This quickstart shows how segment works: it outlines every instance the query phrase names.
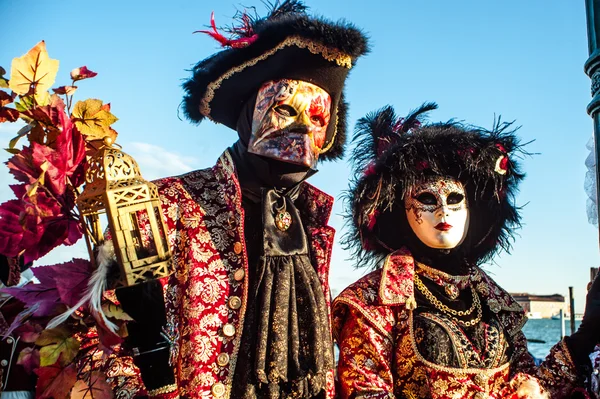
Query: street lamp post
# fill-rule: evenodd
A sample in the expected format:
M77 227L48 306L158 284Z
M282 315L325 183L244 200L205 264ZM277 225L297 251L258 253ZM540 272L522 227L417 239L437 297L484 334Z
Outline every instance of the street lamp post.
M596 197L597 215L600 215L599 201L600 197L600 98L600 0L585 0L588 40L589 57L584 66L585 73L591 78L591 91L592 99L587 108L588 114L593 118L594 124L594 135L596 167Z

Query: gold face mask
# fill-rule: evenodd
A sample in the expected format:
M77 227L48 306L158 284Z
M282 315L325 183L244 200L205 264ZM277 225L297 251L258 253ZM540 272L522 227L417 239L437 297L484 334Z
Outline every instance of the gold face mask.
M248 147L248 152L285 162L312 167L316 164L318 157L325 142L327 129L330 119L331 97L325 90L313 84L297 80L283 79L264 83L258 93L253 115L252 132Z

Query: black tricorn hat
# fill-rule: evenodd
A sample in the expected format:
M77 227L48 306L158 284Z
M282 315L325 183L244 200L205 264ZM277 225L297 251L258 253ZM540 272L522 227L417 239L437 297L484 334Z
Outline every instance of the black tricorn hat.
M342 156L346 135L346 121L347 107L343 93L344 83L349 71L358 57L368 52L367 39L363 33L349 23L335 23L322 19L309 16L304 5L297 0L286 0L280 5L275 5L266 18L253 18L243 13L239 18L241 26L228 29L235 39L227 39L218 32L212 20L213 32L204 31L220 41L227 48L199 62L193 69L193 76L182 85L185 91L183 106L185 116L193 122L199 123L206 117L216 122L221 123L235 130L242 107L260 88L263 82L287 78L305 81L317 85L328 92L332 100L331 117L327 132L327 139L320 159L335 159Z
M528 154L522 149L511 123L497 121L490 130L454 121L424 124L424 118L427 112L437 108L436 103L427 103L403 118L397 117L392 107L388 106L362 118L357 123L355 140L357 144L353 150L354 176L347 194L349 208L346 215L351 228L343 240L346 248L354 251L360 266L377 266L381 258L409 242L408 236L412 234L405 215L404 199L414 185L434 176L455 178L464 185L471 216L467 236L461 248L465 260L474 265L487 261L500 249L509 250L514 229L520 225L519 208L514 204L519 182L524 178L517 160L520 154Z

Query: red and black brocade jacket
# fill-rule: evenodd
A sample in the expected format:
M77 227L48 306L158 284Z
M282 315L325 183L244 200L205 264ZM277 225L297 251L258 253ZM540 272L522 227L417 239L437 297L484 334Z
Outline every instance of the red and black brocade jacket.
M524 312L518 303L478 267L473 281L482 303L486 303L495 314L503 329L505 338L512 350L510 360L503 364L499 356L491 369L442 367L426 360L418 351L414 332L413 313L405 304L407 299L414 296L414 259L407 250L400 250L388 256L383 267L365 276L344 290L334 301L332 310L334 335L340 347L340 355L338 364L339 398L430 398L439 399L462 398L498 398L539 397L568 398L577 381L575 365L563 340L554 346L546 359L539 367L535 366L533 357L529 354L525 337L521 330L526 320ZM540 390L542 395L520 396Z
M214 167L156 181L161 199L176 272L165 283L165 296L168 322L177 324L180 336L178 357L175 368L179 396L190 398L229 398L244 322L248 289L248 264L244 236L244 213L240 186L236 176L235 167L229 152L225 151ZM326 224L331 212L333 198L304 182L297 202L307 234L312 260L322 284L328 306L331 298L328 277L334 230ZM328 398L334 395L333 370L330 370L328 385ZM175 397L174 392L164 397Z

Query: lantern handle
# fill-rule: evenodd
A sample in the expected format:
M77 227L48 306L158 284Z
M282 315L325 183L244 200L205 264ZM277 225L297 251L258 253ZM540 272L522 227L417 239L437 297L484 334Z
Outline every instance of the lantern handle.
M99 148L104 148L104 147L108 148L112 148L114 146L118 147L120 150L123 147L116 143L115 142L113 138L109 136L105 136L103 139L103 145Z

